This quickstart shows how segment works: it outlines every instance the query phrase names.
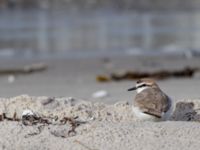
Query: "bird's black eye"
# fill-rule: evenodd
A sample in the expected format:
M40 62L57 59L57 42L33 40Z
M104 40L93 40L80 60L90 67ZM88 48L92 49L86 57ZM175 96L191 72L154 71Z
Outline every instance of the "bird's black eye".
M141 80L139 80L136 82L137 84L141 83Z
M137 87L138 88L139 88L147 86L146 84L142 84Z
M150 85L146 84L142 84L140 85L136 88L146 87L150 87Z

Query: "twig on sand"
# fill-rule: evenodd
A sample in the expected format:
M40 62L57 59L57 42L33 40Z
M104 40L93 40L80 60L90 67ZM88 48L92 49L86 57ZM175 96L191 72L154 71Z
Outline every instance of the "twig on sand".
M0 121L3 121L4 119L4 117L2 113L0 116Z
M99 150L97 149L93 149L89 147L83 143L77 140L74 140L74 142L79 144L85 148L85 149L90 150Z
M5 113L0 114L0 121L8 120L9 121L18 121L19 123L20 119L16 117L16 111L13 116L14 117L7 117Z

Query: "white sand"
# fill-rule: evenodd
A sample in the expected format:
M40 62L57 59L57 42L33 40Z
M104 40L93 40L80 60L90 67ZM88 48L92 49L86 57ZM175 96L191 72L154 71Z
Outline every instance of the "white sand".
M131 106L128 102L121 102L111 105L100 103L94 103L67 97L56 98L40 97L32 97L25 95L15 97L13 98L0 98L0 112L5 113L7 117L12 117L16 111L17 118L21 118L22 110L29 109L38 115L52 118L58 115L58 120L64 117L77 117L78 121L86 122L81 124L75 129L76 133L67 135L71 127L68 123L64 125L57 124L58 121L53 124L43 126L39 124L31 126L26 126L22 124L22 122L4 120L0 122L0 149L13 150L11 149L28 150L32 150L37 149L42 150L47 149L52 150L75 149L73 150L81 149L92 150L96 149L101 150L125 150L129 149L142 150L150 149L154 150L156 149L171 150L187 150L189 149L198 150L200 146L200 133L199 110L197 110L200 106L200 100L181 100L185 103L180 103L175 111L171 121L159 122L139 122L132 113Z

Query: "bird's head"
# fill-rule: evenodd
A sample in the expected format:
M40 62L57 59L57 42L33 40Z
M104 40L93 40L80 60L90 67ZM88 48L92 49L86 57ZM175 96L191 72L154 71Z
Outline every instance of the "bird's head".
M144 90L148 88L158 88L158 86L155 81L155 80L148 78L142 78L144 79L140 79L137 81L135 86L127 90L130 91L136 90L137 92L138 93L139 93Z

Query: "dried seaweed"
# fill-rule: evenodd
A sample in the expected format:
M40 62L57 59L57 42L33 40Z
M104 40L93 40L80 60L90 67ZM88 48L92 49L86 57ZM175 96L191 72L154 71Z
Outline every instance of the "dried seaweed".
M110 81L110 78L106 76L102 75L98 75L96 78L97 81L102 82L106 82Z
M16 117L16 111L13 116L14 117L7 117L5 113L2 113L0 116L0 121L8 120L9 121L20 121L20 119Z
M126 72L121 74L113 73L108 76L104 75L98 75L96 78L97 81L100 82L118 81L125 80L136 80L142 78L153 78L159 80L161 80L174 77L177 78L185 77L192 78L195 73L196 72L200 70L199 68L194 68L186 67L186 68L178 70L172 71L166 70L162 70L153 72L149 72L129 71Z
M39 123L42 124L53 124L46 118L44 118L32 115L26 115L28 116L23 116L22 119L22 123L25 125L35 125Z
M73 117L63 117L63 118L59 120L57 116L53 117L46 117L44 116L42 117L34 115L26 115L22 116L22 119L17 118L17 116L16 111L13 116L14 117L7 117L5 113L1 114L0 115L0 121L4 121L5 120L9 121L22 122L23 125L28 126L34 126L39 125L38 127L38 131L27 135L27 137L37 135L41 133L43 128L42 127L50 125L55 125L59 126L69 124L71 128L68 132L66 136L65 135L61 136L58 137L61 137L66 138L68 136L72 136L76 135L76 133L75 129L81 124L85 123L87 122L75 120L79 117L71 118ZM59 136L56 133L52 132L52 134L55 136ZM55 122L56 120L56 124Z
M4 119L4 117L2 113L0 116L0 121L3 121Z
M79 122L78 122L73 118L65 117L60 121L62 124L66 124L68 121L71 126L71 130L68 131L68 135L72 134L76 134L76 130L75 132L76 127L78 127L80 125Z

